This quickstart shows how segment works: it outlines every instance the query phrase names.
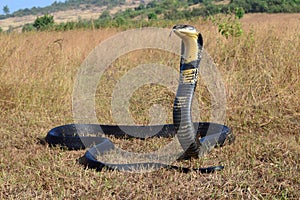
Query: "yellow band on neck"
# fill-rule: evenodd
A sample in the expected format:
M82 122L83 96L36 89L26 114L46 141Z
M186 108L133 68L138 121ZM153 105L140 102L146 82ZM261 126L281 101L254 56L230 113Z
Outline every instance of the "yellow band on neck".
M181 83L190 84L195 84L197 82L198 74L198 68L194 68L192 69L182 70L180 74L180 81Z

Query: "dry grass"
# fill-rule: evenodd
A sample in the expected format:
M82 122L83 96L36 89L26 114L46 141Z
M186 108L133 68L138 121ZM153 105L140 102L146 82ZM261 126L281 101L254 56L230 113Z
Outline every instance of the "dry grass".
M246 15L243 24L246 33L241 37L227 40L218 35L217 30L208 23L195 22L195 26L202 30L208 52L212 55L222 74L227 90L227 124L232 128L237 138L235 144L214 150L204 158L176 164L195 167L224 164L226 170L213 174L199 174L195 172L184 174L176 171L163 169L150 173L135 174L113 171L98 172L86 169L76 163L76 159L83 155L85 151L69 151L40 145L37 138L44 137L50 128L72 122L71 98L75 76L82 61L99 42L114 34L117 30L81 31L0 35L0 105L1 109L0 118L1 122L0 133L0 175L1 199L137 199L299 199L300 181L299 165L300 149L300 102L300 68L299 64L300 40L299 14L294 15ZM139 59L131 55L118 61L106 71L110 82L102 82L101 95L97 96L97 114L101 123L113 123L110 112L110 92L116 82L130 67L126 63L138 63ZM159 93L161 88L146 86L136 91L131 110L138 123L149 123L146 110L154 103L161 103L167 107L167 120L170 120L173 94L166 91L167 96L163 101L159 101L164 93ZM143 141L132 140L125 143L143 146ZM205 86L201 83L197 90L205 93ZM207 104L205 98L198 97L202 106ZM146 145L153 149L154 142L146 141ZM158 59L155 51L152 59ZM158 101L149 102L150 98Z

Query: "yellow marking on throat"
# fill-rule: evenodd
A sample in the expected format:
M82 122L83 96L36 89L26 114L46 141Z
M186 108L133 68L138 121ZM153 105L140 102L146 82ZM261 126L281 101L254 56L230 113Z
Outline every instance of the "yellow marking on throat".
M198 68L195 68L191 69L183 70L180 75L180 82L186 84L195 84L197 82L198 74Z
M185 38L183 39L184 47L185 47L183 56L184 60L184 63L188 63L194 61L198 59L198 51L199 51L198 47L197 38L193 37L189 38Z

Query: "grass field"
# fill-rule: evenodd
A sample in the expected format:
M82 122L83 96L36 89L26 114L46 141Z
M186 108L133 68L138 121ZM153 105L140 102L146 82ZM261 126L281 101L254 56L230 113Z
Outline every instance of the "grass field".
M0 35L0 150L0 199L185 199L300 199L300 64L300 14L281 14L277 15L257 14L245 16L242 21L245 33L241 37L226 39L218 33L217 29L208 22L198 21L190 23L196 26L203 33L206 49L216 62L226 86L227 98L226 124L233 129L236 139L234 144L218 149L213 149L211 153L205 157L175 164L194 167L224 164L225 170L212 174L200 174L196 172L185 174L177 171L164 169L149 173L130 173L106 170L99 172L82 167L76 161L86 150L69 151L40 144L39 139L45 137L48 130L56 126L73 122L72 113L72 93L76 74L81 64L90 51L102 41L117 33L116 29L61 32L52 32ZM157 51L146 54L137 52L133 55L118 59L105 73L104 79L100 81L97 97L97 116L102 124L113 124L110 105L111 92L118 79L135 64L143 60L154 60L160 58ZM131 110L136 122L140 124L149 124L148 108L155 103L163 103L167 116L167 123L171 123L173 94L155 86L145 86L136 91L131 101ZM154 148L155 142L167 142L166 141L137 140L126 141L115 140L121 146L133 146L145 150ZM209 120L209 110L205 109L209 96L204 85L200 80L197 90L204 95L197 96L201 107L203 120ZM177 61L172 60L169 64L178 69Z

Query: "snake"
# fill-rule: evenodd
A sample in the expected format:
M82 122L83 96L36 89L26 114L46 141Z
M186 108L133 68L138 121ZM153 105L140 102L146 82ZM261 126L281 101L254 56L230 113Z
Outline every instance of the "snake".
M181 167L168 163L152 160L157 155L153 154L144 156L147 161L141 162L118 163L101 160L102 156L110 153L116 151L127 159L128 152L118 149L108 137L109 136L120 138L131 138L142 139L154 129L159 130L156 135L149 135L149 137L157 137L162 138L177 137L181 149L181 153L176 155L176 161L196 159L207 154L215 147L224 146L227 140L230 145L234 140L234 136L230 128L225 125L211 122L193 122L191 112L192 102L198 79L201 59L203 48L203 39L202 35L194 26L184 24L182 25L175 25L170 32L170 37L173 33L181 39L180 75L178 86L173 106L173 124L151 125L146 126L130 125L113 125L91 124L68 124L52 128L46 135L45 140L49 145L65 147L70 150L75 150L89 148L84 155L78 159L79 163L87 167L100 171L104 168L112 170L128 171L133 172L142 169L147 170L161 168L175 169L183 172L198 171L202 173L210 173L224 169L223 165L197 168ZM143 138L138 136L140 132L143 133ZM169 149L171 153L174 150ZM130 154L134 156L138 154Z

